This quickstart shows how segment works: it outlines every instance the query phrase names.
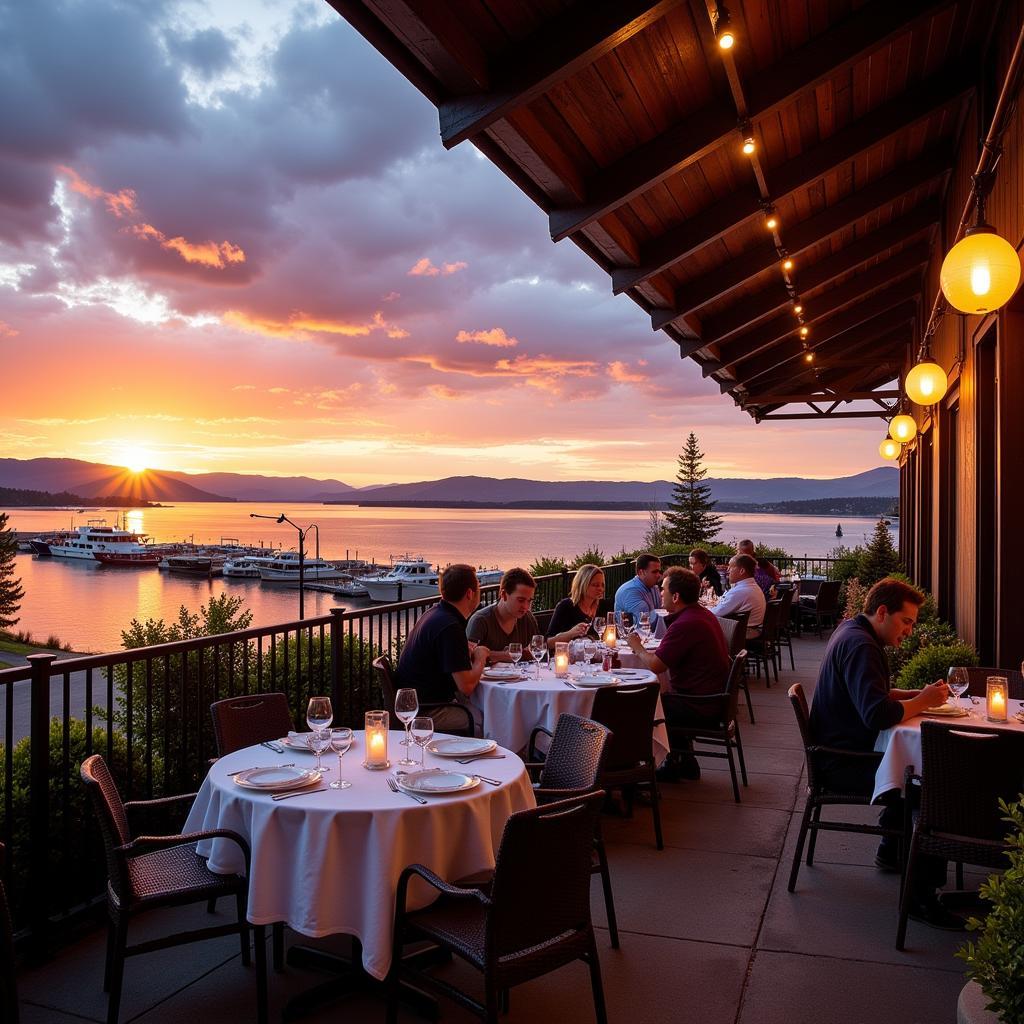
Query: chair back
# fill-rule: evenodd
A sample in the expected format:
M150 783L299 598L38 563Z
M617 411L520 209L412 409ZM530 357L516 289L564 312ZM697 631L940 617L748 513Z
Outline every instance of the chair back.
M287 696L279 691L231 697L214 702L210 705L218 758L246 747L285 736L294 727Z
M126 812L115 782L102 755L95 754L83 760L80 771L81 779L90 797L98 822L106 856L109 881L119 899L124 904L130 894L130 883L122 860L115 852L116 848L129 843L132 839Z
M963 727L925 720L921 726L922 760L920 768L922 783L919 826L933 833L999 841L1003 840L1009 827L1003 820L999 805L1000 799L1012 802L1019 799L1024 785L1024 734L1009 730L979 727Z
M807 784L812 790L818 787L816 759L812 756L811 749L814 745L809 722L809 709L804 690L800 683L795 683L788 689L788 694L797 722L805 754L805 759L807 774Z
M823 580L807 579L803 579L799 582L798 589L800 596L817 596L820 590Z
M979 667L968 667L969 687L967 692L972 696L987 698L987 680L989 676L1002 676L1006 678L1008 683L1008 698L1018 700L1024 700L1024 676L1019 670Z
M746 671L747 652L744 648L733 659L727 679L725 691L727 699L725 705L726 716L725 721L726 726L736 720L740 685Z
M737 630L737 619L724 616L715 616L723 633L727 649L731 651L731 648L735 634Z
M520 952L591 927L590 893L593 844L599 814L606 794L600 790L591 794L560 801L512 814L507 820L496 859L491 892L492 905L487 916L485 947L488 962ZM543 870L538 870L538 854L544 856Z
M537 627L538 633L547 636L548 629L553 613L552 609L540 611L535 613L535 619L537 623Z
M733 658L743 650L745 650L747 630L750 614L748 610L719 618L719 622L723 624L723 630L726 622L735 623L731 639L726 633L729 657Z
M395 705L396 689L394 682L392 663L387 655L382 655L372 662L374 673L381 689L384 708L393 709Z
M7 1024L17 1024L19 1017L16 980L12 922L5 888L2 879L2 871L5 861L5 846L0 842L0 1019Z
M569 713L563 713L558 720L555 730L539 780L539 785L541 789L595 790L603 768L610 735L608 729L594 721Z
M781 618L782 603L780 599L766 602L760 637L765 646L777 643Z
M838 600L841 583L835 580L826 580L821 583L817 594L816 609L818 613L832 614L838 611L839 604Z
M653 759L653 724L661 686L655 681L650 683L626 686L604 687L597 690L591 712L592 719L610 731L604 767L606 771L630 769Z
M795 587L791 584L780 584L777 591L779 595L778 600L780 604L779 627L780 633L786 631L789 627L791 620L791 612L792 606L796 592Z

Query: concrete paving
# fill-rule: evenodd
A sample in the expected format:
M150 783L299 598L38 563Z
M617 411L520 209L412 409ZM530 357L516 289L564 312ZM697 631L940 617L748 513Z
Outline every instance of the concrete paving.
M704 760L702 781L662 786L666 850L655 850L649 808L638 806L632 818L604 818L622 949L610 949L601 890L595 882L593 906L610 1020L622 1024L808 1024L824 1020L838 1024L910 1024L954 1021L963 971L953 954L964 937L910 922L907 953L894 950L898 877L879 873L872 865L875 844L871 837L822 834L812 869L803 866L794 895L785 890L803 795L801 750L785 689L799 680L810 693L824 644L810 637L796 642L797 665L767 691L762 680L751 683L757 725L741 720L750 782L735 805L725 761ZM224 939L132 959L127 964L121 1021L161 1024L193 1019L213 1022L255 1019L254 973L241 966L236 942ZM60 952L48 965L21 973L24 1022L105 1021L105 998L101 990L104 934L96 930ZM587 970L580 964L513 990L509 1024L583 1024L594 1020ZM383 1020L383 1004L376 993L360 992L304 1018L314 1024ZM276 1021L286 1000L321 980L315 973L292 968L271 976L271 1019ZM202 908L154 915L145 927L156 929L210 921ZM475 974L456 962L443 968L445 975L477 991ZM440 1019L458 1023L472 1019L466 1012L443 1000ZM348 942L339 936L326 944L344 950ZM223 900L217 916L230 913ZM418 1018L403 1010L402 1022Z

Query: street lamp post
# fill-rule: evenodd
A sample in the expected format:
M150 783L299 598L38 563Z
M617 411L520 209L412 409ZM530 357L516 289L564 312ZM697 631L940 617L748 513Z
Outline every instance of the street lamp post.
M261 518L274 521L279 524L287 523L298 531L299 545L299 619L304 619L304 549L305 537L310 529L316 529L316 546L317 558L319 558L319 529L317 524L312 524L304 529L292 521L283 513L277 516L254 513L250 513L250 518Z

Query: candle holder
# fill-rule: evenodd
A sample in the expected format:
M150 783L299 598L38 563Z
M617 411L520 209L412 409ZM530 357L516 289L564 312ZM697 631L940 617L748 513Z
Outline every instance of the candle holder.
M569 663L569 646L568 642L556 642L554 653L554 673L556 677L563 678L568 675Z
M370 770L386 770L392 765L388 757L388 744L389 712L382 711L366 711L364 716L365 734L365 755L362 763L364 767Z
M602 634L602 641L607 648L616 649L618 639L617 628L614 623L609 623L605 628Z
M1007 722L1007 714L1008 680L1004 676L988 676L987 681L987 699L986 704L988 720L992 722Z

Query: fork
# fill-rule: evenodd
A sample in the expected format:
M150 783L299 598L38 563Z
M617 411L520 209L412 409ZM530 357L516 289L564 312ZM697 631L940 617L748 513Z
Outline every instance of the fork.
M280 765L271 765L267 766L263 765L259 766L254 766L254 768L245 768L232 771L227 773L229 777L238 775L256 768L270 767L272 768L277 767L281 768L288 767L294 767L296 763L288 763Z
M490 784L494 786L500 786L501 784L500 780L494 779L489 777L483 776L478 773L474 773L476 777L482 781Z
M271 800L279 801L299 796L310 795L317 793L330 791L329 787L324 787L309 789L298 789L294 791L273 795Z
M472 763L479 760L494 760L506 758L506 755L490 755L484 754L473 757L456 759L457 763L464 765Z
M573 689L577 689L576 685L571 682L567 679L563 679L564 684L568 687Z
M394 777L388 776L386 780L388 786L394 793L407 796L419 804L426 805L428 801L405 790L399 787Z
M268 749L276 753L284 753L284 748L281 744L274 741L262 741L259 745Z

